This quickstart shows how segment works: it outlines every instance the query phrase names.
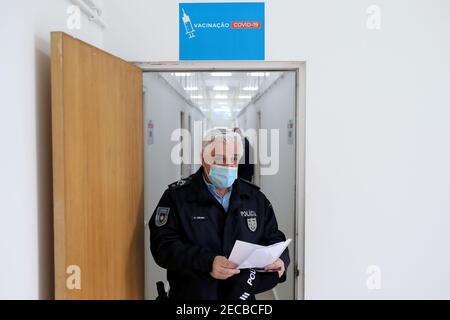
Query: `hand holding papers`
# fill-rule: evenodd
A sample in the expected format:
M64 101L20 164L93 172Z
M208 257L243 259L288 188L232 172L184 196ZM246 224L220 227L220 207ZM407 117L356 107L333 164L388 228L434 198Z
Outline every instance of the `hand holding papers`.
M263 268L266 266L271 264L280 257L283 252L288 246L292 239L288 239L287 241L281 242L268 246L263 246L237 240L230 255L229 260L230 261L238 265L238 269L255 268Z

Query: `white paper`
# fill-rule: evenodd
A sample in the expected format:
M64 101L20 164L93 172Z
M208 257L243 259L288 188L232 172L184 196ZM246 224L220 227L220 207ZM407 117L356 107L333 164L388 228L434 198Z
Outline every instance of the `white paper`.
M288 246L292 239L288 239L288 240L281 242L268 246L263 246L237 240L230 255L229 260L234 263L238 265L238 269L255 268L263 268L277 260Z

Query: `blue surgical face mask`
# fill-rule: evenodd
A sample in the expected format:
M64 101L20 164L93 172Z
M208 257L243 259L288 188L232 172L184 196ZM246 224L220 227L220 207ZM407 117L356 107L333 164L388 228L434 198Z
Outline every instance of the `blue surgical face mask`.
M238 172L238 167L230 167L215 165L211 165L209 172L209 178L212 184L217 188L223 189L231 187L231 186L237 178Z

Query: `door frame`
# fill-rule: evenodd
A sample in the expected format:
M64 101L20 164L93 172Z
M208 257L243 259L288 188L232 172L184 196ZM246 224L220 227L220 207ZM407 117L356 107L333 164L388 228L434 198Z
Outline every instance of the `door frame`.
M295 182L295 208L296 212L294 219L296 225L294 247L294 256L295 266L294 273L296 276L296 280L294 284L294 299L299 300L305 299L305 234L306 230L305 225L305 166L306 132L306 61L166 61L162 62L129 62L141 68L145 72L206 72L227 71L231 72L280 71L294 71L296 75L295 119L296 123L295 134Z

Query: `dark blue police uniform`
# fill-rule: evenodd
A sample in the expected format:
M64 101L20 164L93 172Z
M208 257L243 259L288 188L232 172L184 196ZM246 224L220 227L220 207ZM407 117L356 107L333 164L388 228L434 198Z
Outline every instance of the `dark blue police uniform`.
M219 280L212 278L209 274L212 270L213 259L217 256L229 256L236 240L244 241L262 245L269 245L286 240L284 234L279 230L272 205L256 185L239 178L233 183L229 207L227 212L208 190L203 177L203 167L196 173L187 178L171 184L164 193L149 222L151 251L157 264L163 268L167 269L167 277L170 285L169 298L175 299L213 300L224 299L235 299L230 293L236 291L236 281L244 281L245 273L241 271L241 276L234 276L226 280ZM276 272L271 275L271 280L276 274L276 282L268 288L263 286L265 291L279 282L286 282L286 271L279 280ZM280 257L283 261L287 270L290 260L287 248ZM252 291L250 295L250 299L254 298L254 294L259 292ZM263 278L263 273L258 273L258 277Z

